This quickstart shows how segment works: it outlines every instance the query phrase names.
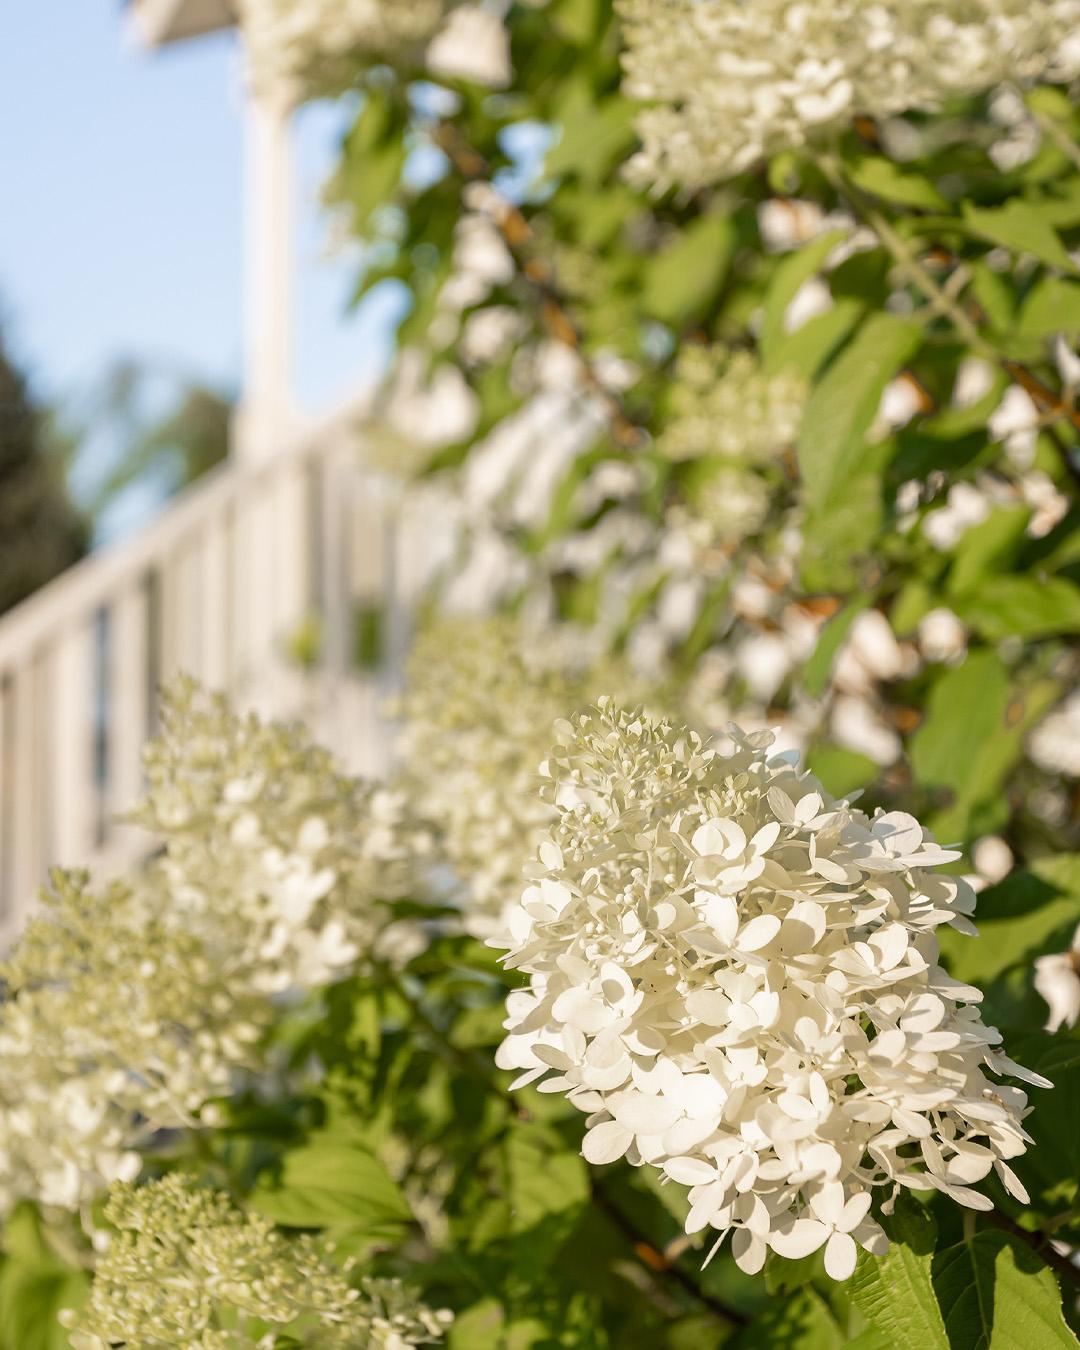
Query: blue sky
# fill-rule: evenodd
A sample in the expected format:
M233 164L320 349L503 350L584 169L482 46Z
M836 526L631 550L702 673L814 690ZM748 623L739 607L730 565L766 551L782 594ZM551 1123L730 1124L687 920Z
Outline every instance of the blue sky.
M74 400L85 397L115 359L129 357L234 388L239 380L242 275L241 114L235 41L229 33L197 39L154 54L139 49L126 31L120 0L39 0L9 8L0 49L0 169L5 190L0 205L0 310L15 350L47 397ZM298 207L296 384L301 405L312 412L329 407L376 368L385 349L385 325L343 314L356 259L324 260L324 223L315 197L333 161L343 112L316 106L302 113L297 130Z

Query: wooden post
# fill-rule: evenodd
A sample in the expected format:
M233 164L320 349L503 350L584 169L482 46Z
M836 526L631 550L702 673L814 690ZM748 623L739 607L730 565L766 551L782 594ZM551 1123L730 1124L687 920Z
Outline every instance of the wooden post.
M245 204L246 217L245 342L244 388L233 436L238 455L250 461L273 455L288 439L297 422L291 396L292 184L290 134L290 119L294 101L292 89L285 84L251 91L248 102Z

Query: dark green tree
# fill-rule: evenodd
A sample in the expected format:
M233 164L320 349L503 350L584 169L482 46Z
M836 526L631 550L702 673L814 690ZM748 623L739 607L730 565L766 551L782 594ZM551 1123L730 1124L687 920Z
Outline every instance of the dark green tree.
M70 499L65 480L63 459L51 435L48 411L35 398L24 373L13 362L0 335L0 613L9 609L82 557L88 546L88 526Z

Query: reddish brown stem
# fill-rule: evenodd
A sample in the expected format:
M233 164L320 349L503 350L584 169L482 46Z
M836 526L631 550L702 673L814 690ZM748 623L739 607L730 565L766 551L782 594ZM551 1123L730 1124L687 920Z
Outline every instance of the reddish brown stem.
M644 429L627 411L619 395L604 381L585 352L582 334L571 314L568 303L559 292L550 263L529 253L536 234L526 217L516 205L504 198L493 220L520 272L537 293L541 323L547 334L577 354L585 387L602 402L608 414L613 438L620 447L631 449L641 445L647 437ZM453 123L443 120L433 131L433 141L444 153L455 171L468 182L491 182L491 171L486 159L468 143Z

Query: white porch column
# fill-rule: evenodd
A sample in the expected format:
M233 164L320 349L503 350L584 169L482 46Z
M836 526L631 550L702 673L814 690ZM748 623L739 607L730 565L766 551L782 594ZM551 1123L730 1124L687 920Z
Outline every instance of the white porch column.
M293 188L291 168L290 120L294 102L291 88L281 85L251 90L248 94L245 179L246 240L244 294L244 385L234 429L234 444L239 455L248 461L268 458L289 439L297 424L291 385L292 269L292 232Z

